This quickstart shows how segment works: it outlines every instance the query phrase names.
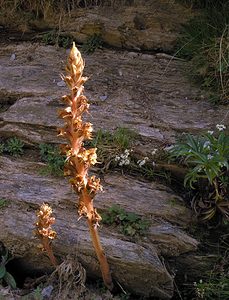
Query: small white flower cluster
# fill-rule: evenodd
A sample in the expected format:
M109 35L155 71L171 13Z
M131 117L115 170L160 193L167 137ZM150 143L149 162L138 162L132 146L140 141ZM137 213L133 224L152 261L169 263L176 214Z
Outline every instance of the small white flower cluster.
M197 296L201 299L204 299L205 295L205 288L204 288L202 279L199 280L199 286L195 281L193 284L196 290L196 292Z
M151 153L152 157L153 156L157 153L158 149L156 148L154 148Z
M130 156L129 158L130 153L132 150L127 149L124 151L125 152L119 155L116 155L115 159L116 163L117 161L119 166L128 165L130 164Z
M210 149L210 145L211 145L210 141L205 141L204 145L202 146L205 148Z
M141 166L145 165L146 161L150 160L149 159L148 157L144 157L142 160L138 160L137 163L139 166L139 167L143 167Z
M222 131L226 129L226 126L222 124L217 124L216 127L219 131Z

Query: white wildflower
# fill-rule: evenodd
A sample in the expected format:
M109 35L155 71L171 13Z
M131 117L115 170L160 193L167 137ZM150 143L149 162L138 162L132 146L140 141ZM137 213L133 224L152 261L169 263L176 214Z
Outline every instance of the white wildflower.
M137 163L139 166L139 167L143 167L141 166L145 165L146 161L150 159L148 157L144 157L143 160L138 160Z
M130 164L130 160L128 159L127 158L124 162L124 165L129 165Z
M204 145L203 146L204 148L208 148L209 150L210 143L211 145L210 141L205 141Z
M209 131L211 130L207 131L208 134L213 135L214 131Z
M130 159L129 157L130 153L132 150L127 149L124 151L125 152L121 154L116 156L115 159L116 162L120 162L117 164L120 166L129 165L130 163Z
M156 165L156 164L153 160L152 164L154 168Z
M119 162L119 166L128 165L130 164L130 160L128 159L124 159Z
M155 155L158 150L158 148L157 150L156 148L152 150L151 154L154 155Z
M222 124L217 124L216 127L219 131L222 131L226 129L226 126Z
M139 167L141 167L147 162L145 160L141 160L139 163Z
M207 158L209 160L213 158L213 155L209 154L208 153Z
M118 160L119 162L121 158L120 157L120 156L116 155L115 158L116 163Z

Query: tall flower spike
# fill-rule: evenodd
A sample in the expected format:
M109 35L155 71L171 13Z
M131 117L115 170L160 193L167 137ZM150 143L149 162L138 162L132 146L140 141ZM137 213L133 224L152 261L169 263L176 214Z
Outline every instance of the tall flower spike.
M52 240L56 238L56 233L51 227L54 223L56 218L52 217L52 211L51 207L47 204L43 203L40 207L36 214L38 218L36 224L35 222L36 227L35 234L40 240L42 244L43 248L46 252L51 262L54 266L58 266L57 265L56 259L53 253L51 244Z
M100 242L100 239L98 233L98 225L101 218L93 205L93 200L98 190L102 190L102 186L100 184L100 179L93 176L89 177L88 172L91 166L97 162L96 148L86 149L84 147L84 141L91 139L92 127L92 123L83 122L82 117L84 113L88 111L89 107L86 96L84 94L84 84L88 78L84 77L83 78L84 62L80 53L73 42L73 46L71 50L66 67L67 75L63 78L71 91L71 94L63 96L63 102L65 103L66 107L59 112L59 117L64 120L64 127L60 129L59 134L67 140L67 145L62 146L62 152L67 157L64 170L64 174L71 177L69 181L74 191L78 194L79 198L78 212L79 216L84 216L87 220L92 240L93 245L99 261L104 283L109 289L113 288L112 280L108 263Z

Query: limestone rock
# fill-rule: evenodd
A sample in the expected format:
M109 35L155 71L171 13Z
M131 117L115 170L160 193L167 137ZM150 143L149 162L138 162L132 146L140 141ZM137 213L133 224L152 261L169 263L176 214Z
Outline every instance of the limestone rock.
M112 131L119 126L135 130L141 137L144 145L150 151L155 145L170 144L175 141L176 134L183 132L197 132L212 129L225 118L224 124L228 126L225 107L214 107L207 101L201 98L200 91L191 85L184 76L185 61L169 60L165 58L158 58L154 55L138 54L129 52L120 53L110 50L96 52L90 56L85 56L86 62L85 75L90 76L90 80L85 84L86 93L91 103L89 120L94 124L94 130L103 129ZM7 137L16 135L29 144L34 144L42 142L58 142L56 135L56 128L61 124L57 117L57 111L61 104L60 97L68 92L66 87L57 87L60 75L65 70L62 61L66 59L67 54L63 49L59 49L26 43L16 46L5 46L0 51L1 72L0 77L0 105L5 107L0 114L0 134ZM8 53L15 52L18 58L12 63L9 59ZM27 62L26 57L32 53L34 59ZM100 99L101 95L109 95L104 102ZM119 74L120 69L123 75Z
M176 256L180 254L195 250L198 242L169 222L183 224L185 217L187 222L188 212L178 198L176 207L171 207L169 200L173 193L168 189L156 184L152 186L129 177L124 178L119 175L109 175L104 182L105 193L98 195L95 204L98 209L103 210L114 204L119 204L128 211L136 211L150 220L151 226L145 238L140 238L138 242L128 239L121 234L104 226L100 230L102 243L105 249L112 271L113 277L125 288L140 295L150 296L156 296L162 299L171 299L173 292L173 279L159 259L159 254L165 254L169 256ZM83 220L77 221L76 202L75 197L64 178L44 177L38 174L42 164L10 159L6 157L0 157L0 188L5 191L2 196L7 202L7 207L0 210L0 217L1 223L4 228L0 233L0 240L17 256L21 256L36 267L47 266L47 261L39 255L37 248L38 241L33 237L33 231L35 219L35 212L41 203L48 202L53 208L56 219L55 229L58 233L58 239L55 245L55 251L61 258L67 254L77 252L77 257L87 269L88 275L100 275L98 263L87 230L86 224ZM166 252L160 251L166 247ZM165 226L169 228L168 232Z
M61 28L66 34L70 34L80 43L84 42L91 36L96 34L101 36L102 40L108 45L120 48L139 50L156 50L160 49L166 52L170 52L173 48L180 31L182 25L190 18L191 14L190 10L180 5L174 1L165 0L151 1L141 1L137 0L131 5L114 4L115 7L104 6L89 8L78 8L73 11L62 21ZM50 17L50 20L46 20L51 27L58 25L59 18L54 18L55 22Z

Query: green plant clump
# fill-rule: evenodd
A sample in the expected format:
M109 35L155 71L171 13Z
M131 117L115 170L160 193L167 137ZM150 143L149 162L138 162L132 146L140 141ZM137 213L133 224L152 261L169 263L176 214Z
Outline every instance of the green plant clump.
M136 133L130 129L122 127L118 127L114 132L105 131L103 130L99 130L94 138L90 141L85 143L86 147L90 146L97 148L98 162L103 165L103 170L107 170L112 166L118 165L115 161L116 156L126 151L130 152L128 149L132 146Z
M6 264L13 258L10 258L7 248L5 252L2 256L1 254L0 269L0 283L4 282L5 283L9 286L14 289L16 288L16 283L14 278L10 273L6 271Z
M95 34L91 36L90 36L83 45L82 47L82 51L87 54L92 54L97 49L102 47L103 43L102 38L100 34Z
M24 144L21 140L15 137L8 139L5 144L3 148L3 152L4 151L8 153L13 156L19 156L23 154L24 150L23 151Z
M99 130L98 131L95 137L92 141L92 145L96 147L102 147L103 145L107 146L109 145L113 147L118 149L123 150L130 148L134 139L136 135L134 131L124 127L119 127L112 133L107 131Z
M0 209L8 205L9 201L5 199L1 198L0 199Z
M44 34L43 33L42 40L46 45L57 45L60 47L67 48L71 47L73 40L73 39L71 36L62 34L58 34L58 32L54 30L52 31L50 31Z
M40 144L39 146L41 159L46 163L47 163L47 166L42 170L44 174L50 174L54 175L59 176L63 175L64 164L65 162L65 158L64 156L60 154L60 151L58 147L54 145L48 144Z
M184 26L182 34L178 41L177 49L177 53L180 57L184 57L190 59L190 74L193 79L201 83L201 85L211 91L210 94L210 99L216 103L228 103L229 99L229 36L229 1L222 0L218 1L213 0L197 1L187 1L188 3L202 7L201 13L196 15L189 23Z
M144 219L140 216L134 213L130 212L126 212L124 209L117 205L114 205L109 208L107 212L102 214L102 220L104 224L113 225L118 225L120 228L122 233L128 236L144 235L148 229L149 227L149 221Z
M207 281L201 280L198 281L200 282L194 282L194 286L198 299L213 300L217 299L224 300L228 300L229 298L229 279L227 275L228 274L220 274L222 275L216 274L212 274L208 280Z
M217 129L219 130L219 134L215 135L212 130L207 133L199 136L194 136L190 134L185 135L184 140L175 144L170 150L170 154L173 159L179 159L179 162L186 165L189 169L184 181L184 185L189 187L198 191L192 200L193 207L203 220L209 220L217 215L222 216L224 220L229 220L229 141L229 136L224 132L225 126L223 125L216 125Z

